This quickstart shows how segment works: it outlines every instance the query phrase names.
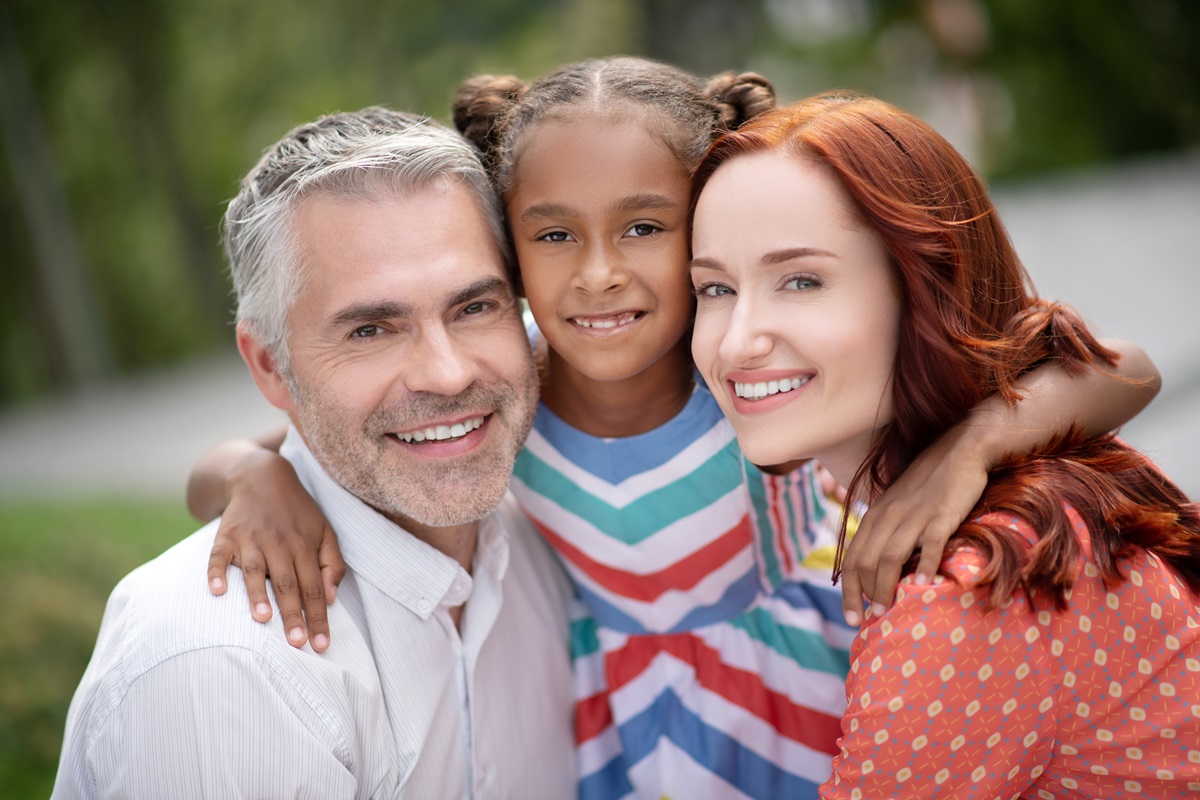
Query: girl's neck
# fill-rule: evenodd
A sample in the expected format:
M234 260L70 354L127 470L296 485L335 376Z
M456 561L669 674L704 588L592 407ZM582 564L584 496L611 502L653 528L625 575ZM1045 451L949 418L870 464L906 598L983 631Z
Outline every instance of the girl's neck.
M552 350L548 352L542 383L541 400L548 408L570 425L593 436L613 438L637 435L653 430L673 419L685 406L693 391L693 369L688 340L686 336L680 343L655 363L639 373L619 381L598 381L588 377L573 367Z

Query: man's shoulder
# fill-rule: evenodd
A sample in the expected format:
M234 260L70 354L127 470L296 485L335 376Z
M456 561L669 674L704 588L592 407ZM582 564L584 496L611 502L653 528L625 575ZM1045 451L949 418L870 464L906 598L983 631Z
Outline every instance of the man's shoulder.
M136 568L118 583L108 600L93 659L112 668L118 659L123 680L130 682L167 659L174 658L190 651L220 647L260 650L272 635L282 636L277 624L260 624L250 616L247 590L235 567L231 569L226 594L219 597L210 594L206 578L206 567L217 528L215 520L179 542L152 560Z

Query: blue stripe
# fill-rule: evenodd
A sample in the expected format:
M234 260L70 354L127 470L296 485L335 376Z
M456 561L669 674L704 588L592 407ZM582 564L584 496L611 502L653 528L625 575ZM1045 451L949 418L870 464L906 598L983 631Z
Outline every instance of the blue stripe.
M578 788L579 800L618 800L628 795L633 791L633 787L628 778L623 756L619 754L600 769L586 776L581 776Z
M702 381L698 381L695 390L681 412L664 424L644 434L610 439L596 437L574 428L540 403L535 420L535 429L562 452L570 454L570 459L575 465L612 484L619 484L629 478L660 467L699 439L714 427L727 425L719 408Z
M707 724L684 706L672 691L663 692L647 709L620 726L619 731L625 750L623 761L630 767L653 755L664 737L692 757L694 761L734 786L745 795L762 800L817 798L819 785L784 769L745 747L723 732ZM666 776L666 791L671 792L670 776Z
M576 587L582 600L601 627L620 632L634 634L687 632L697 628L726 621L750 608L759 595L757 576L753 570L748 570L728 587L726 591L714 604L694 609L668 631L647 629L643 623L608 600L610 593L600 594L577 582Z
M786 582L777 588L773 596L783 600L794 608L803 609L815 609L820 615L825 623L855 633L859 631L858 627L846 625L843 611L841 590L834 586L820 587L804 582Z

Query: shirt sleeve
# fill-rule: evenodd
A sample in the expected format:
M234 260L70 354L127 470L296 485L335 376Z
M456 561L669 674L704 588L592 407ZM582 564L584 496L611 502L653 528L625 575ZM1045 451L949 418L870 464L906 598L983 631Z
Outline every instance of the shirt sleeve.
M1053 744L1057 681L1047 653L1050 613L1033 611L1023 595L1009 600L1004 607L985 612L972 589L974 576L985 562L976 551L963 549L945 562L955 581L939 576L930 586L917 586L905 578L893 607L880 618L871 620L854 642L839 756L835 756L833 777L821 788L821 798L1011 798L1040 776L1050 758Z
M321 704L317 693L289 683L250 649L216 647L187 652L166 660L136 679L109 710L100 702L78 731L70 732L54 797L118 797L225 798L278 797L345 798L373 796L388 776L355 775L354 768L361 765L354 742L379 730L354 731L344 725L338 709ZM370 711L357 725L372 728Z

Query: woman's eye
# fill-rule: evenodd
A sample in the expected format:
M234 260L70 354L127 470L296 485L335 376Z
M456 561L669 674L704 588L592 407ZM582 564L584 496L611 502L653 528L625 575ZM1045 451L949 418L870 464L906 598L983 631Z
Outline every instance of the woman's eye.
M351 334L352 338L364 339L373 337L383 332L382 326L371 324L373 325L365 325L354 329Z
M799 290L817 288L822 285L819 279L810 275L799 275L788 278L784 285L784 289Z
M720 297L734 294L732 288L726 285L717 283L705 283L693 288L693 294L698 297Z
M663 229L650 223L639 223L632 226L626 231L626 235L632 237L642 237L649 236L661 231Z
M551 231L538 237L538 240L556 243L562 243L571 241L571 235L564 231Z

